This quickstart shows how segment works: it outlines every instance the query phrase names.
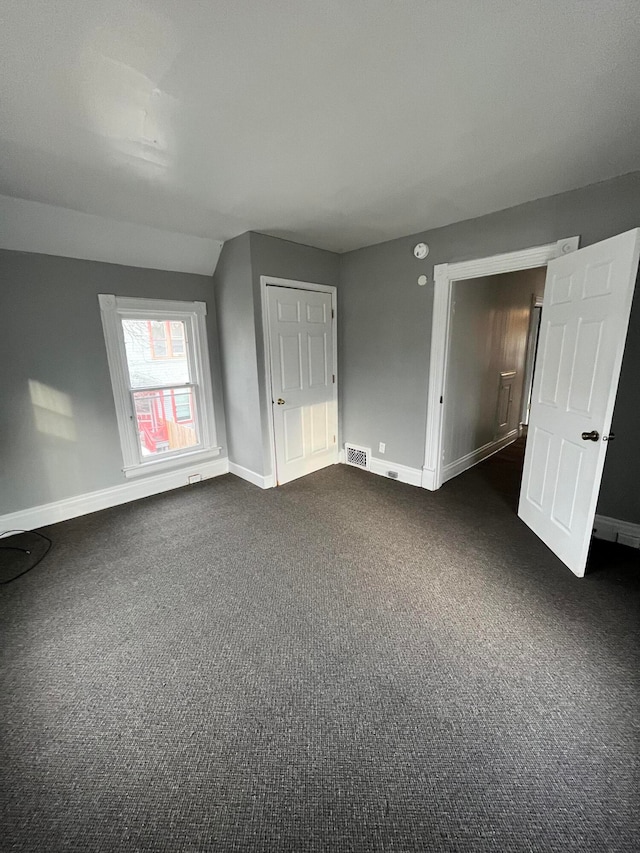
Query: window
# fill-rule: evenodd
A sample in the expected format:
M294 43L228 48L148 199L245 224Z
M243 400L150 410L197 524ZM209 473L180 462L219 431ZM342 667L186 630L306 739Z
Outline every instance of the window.
M185 355L185 351L184 324L180 321L161 321L153 320L147 322L148 333L152 357L155 359L170 358L179 358Z
M201 303L122 298L104 294L99 297L124 461L125 476L133 476L147 470L179 465L183 457L199 454L218 455L219 448L215 446L214 421L205 323L206 305Z

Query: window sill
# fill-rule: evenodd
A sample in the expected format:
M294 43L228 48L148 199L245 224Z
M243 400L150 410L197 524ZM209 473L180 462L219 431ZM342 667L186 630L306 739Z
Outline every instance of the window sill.
M134 478L156 473L184 468L194 463L219 457L222 447L214 447L183 454L165 460L159 459L124 468L123 471L126 478Z

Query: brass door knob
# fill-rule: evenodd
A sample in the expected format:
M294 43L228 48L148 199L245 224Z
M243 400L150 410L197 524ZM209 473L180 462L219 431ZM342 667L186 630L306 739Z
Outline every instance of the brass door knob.
M278 398L277 403L279 405L283 405L285 404L285 400L281 398Z
M599 440L599 431L594 430L590 432L582 432L582 439L586 441L588 440L596 442Z

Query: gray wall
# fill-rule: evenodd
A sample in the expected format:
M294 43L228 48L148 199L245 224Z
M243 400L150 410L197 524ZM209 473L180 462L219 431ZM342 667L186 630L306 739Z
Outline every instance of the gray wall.
M271 397L265 381L264 347L260 282L261 275L318 283L337 285L340 256L330 252L253 232L249 232L225 244L214 277L220 329L220 344L230 460L262 476L272 475L270 456L268 419L271 415Z
M263 475L262 433L260 419L259 379L257 364L250 238L250 234L246 233L225 243L213 278L219 325L221 366L230 461Z
M507 432L517 428L519 424L530 313L533 297L543 292L546 268L453 282L452 311L450 323L450 348L447 368L444 416L444 464L453 463L499 439L497 416L501 371L515 371L512 387L512 397Z
M221 314L219 324L224 353L220 361L216 336L216 310L208 277L7 251L0 252L2 333L0 343L0 514L123 483L122 460L97 298L99 292L128 296L196 300L208 303L208 326L219 443L226 449L220 364L223 371L233 460L259 473L268 475L266 429L269 402L264 376L259 278L261 274L338 285L339 377L342 440L376 448L379 441L387 442L386 459L418 469L423 465L434 265L515 250L579 233L582 246L640 225L640 172L476 219L374 246L341 256L260 234L246 234L225 245L215 276L216 301ZM608 449L599 512L631 521L640 521L639 463L635 435L640 406L636 388L640 365L640 297L635 299L614 419L617 440ZM39 431L28 380L39 383L55 411L47 415L51 430ZM432 249L426 261L417 261L411 252L415 243L423 239ZM417 276L428 273L430 285L418 288Z
M0 341L0 514L10 512L125 483L122 467L123 463L97 294L102 293L150 298L204 301L208 307L207 325L212 369L217 438L226 456L226 440L216 335L216 320L211 277L137 268L37 254L0 251L0 315L2 322ZM33 400L31 391L37 389Z
M604 515L640 524L640 453L636 432L640 416L640 278L637 284L630 319L630 323L611 430L616 433L616 438L608 447L598 507L598 512Z
M342 255L339 295L340 383L342 418L342 440L377 448L379 440L386 442L386 459L421 469L424 459L429 352L433 296L433 264L460 261L533 246L580 234L582 247L640 225L640 172L616 179L536 201L490 215L369 247ZM609 449L598 512L633 521L640 521L639 463L634 431L640 412L636 378L640 371L640 310L635 301L614 421L617 438ZM416 261L411 250L417 241L427 241L431 252L425 261ZM427 273L430 282L426 287L417 287L417 276Z

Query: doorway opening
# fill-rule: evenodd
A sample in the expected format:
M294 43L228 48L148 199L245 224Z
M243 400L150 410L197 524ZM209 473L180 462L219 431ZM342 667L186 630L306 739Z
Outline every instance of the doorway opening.
M471 406L468 400L455 400L447 383L449 368L454 347L452 336L455 331L452 321L456 310L456 291L460 294L461 303L459 311L466 311L472 316L475 303L481 303L491 289L486 280L515 272L520 278L539 275L542 279L542 286L529 291L526 304L519 319L527 328L531 314L531 293L544 286L544 276L531 272L545 267L554 258L574 252L578 247L579 236L519 251L463 262L437 265L434 269L435 286L432 328L426 439L422 486L435 491L445 482L498 450L515 440L519 426L518 405L514 405L514 391L520 381L519 401L523 395L521 376L514 375L512 367L501 369L493 389L496 393L495 405L487 402L484 427L473 434L474 426L464 425L457 436L447 434L451 412L457 408L463 422L471 409L477 412L477 405ZM467 358L458 359L457 370L463 374L467 369L476 371L475 354L469 350L468 341L463 338ZM478 388L467 382L471 395L478 399ZM509 300L509 285L503 285L505 305ZM491 430L499 418L501 425L495 436ZM489 316L485 321L490 329L495 321ZM531 288L531 281L523 286ZM492 362L498 363L497 355Z
M526 451L517 516L578 576L584 575L604 466L626 337L640 251L640 229L633 229L579 250L567 240L555 257L544 257L543 247L523 253L528 259L525 269L546 264L545 298L537 372L531 405L530 436ZM509 269L523 268L514 256L437 267L430 379L427 442L423 486L436 490L453 471L444 454L447 383L454 327L451 319L456 282L482 274L504 272L505 258L513 262ZM508 371L500 376L505 385L511 377ZM510 394L502 386L503 400L510 400ZM540 264L530 263L537 254Z
M539 313L544 291L546 265L534 268L478 278L457 280L452 283L449 318L449 344L444 374L442 463L441 474L443 483L516 443L520 449L524 449L536 350ZM504 456L513 462L521 456L513 449Z
M537 289L532 295L521 391L520 418L517 435L510 444L487 457L479 467L481 475L488 481L494 491L501 495L505 502L513 512L517 513L523 474L533 386L540 333L540 322L543 299L544 284L546 276L546 267L541 267L542 279L542 294Z

